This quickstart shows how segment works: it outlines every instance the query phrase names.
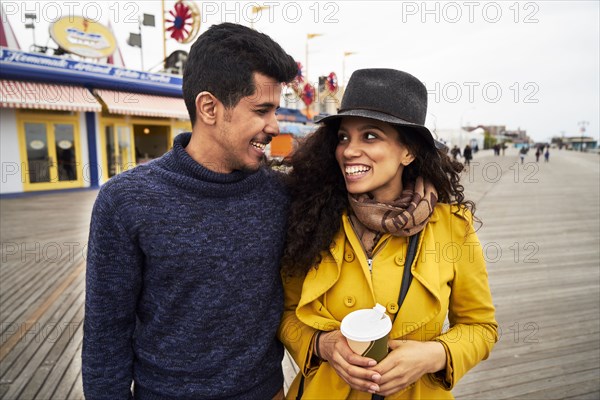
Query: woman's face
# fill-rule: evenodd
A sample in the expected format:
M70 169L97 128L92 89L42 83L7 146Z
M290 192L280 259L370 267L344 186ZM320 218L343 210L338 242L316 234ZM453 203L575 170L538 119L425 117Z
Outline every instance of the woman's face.
M338 132L338 143L335 154L345 180L347 191L352 194L370 193L377 202L389 203L398 198L402 190L402 176L403 168L415 159L400 141L398 132L390 124L362 117L343 117Z

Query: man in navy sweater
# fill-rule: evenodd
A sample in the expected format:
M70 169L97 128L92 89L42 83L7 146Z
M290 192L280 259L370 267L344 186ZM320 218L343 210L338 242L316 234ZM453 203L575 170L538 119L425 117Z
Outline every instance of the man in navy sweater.
M177 136L172 150L160 158L114 177L102 187L95 204L91 221L86 282L86 299L82 361L84 393L87 399L257 399L283 398L282 345L275 339L283 304L279 265L284 240L289 198L281 179L263 166L265 146L279 133L275 112L279 105L281 83L291 81L297 73L296 63L280 46L267 36L240 25L226 23L213 26L199 37L191 49L183 77L183 93L194 131Z

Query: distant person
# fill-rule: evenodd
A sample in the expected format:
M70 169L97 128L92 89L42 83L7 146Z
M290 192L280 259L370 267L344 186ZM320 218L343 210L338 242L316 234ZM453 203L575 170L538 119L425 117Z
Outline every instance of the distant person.
M283 293L280 270L289 205L289 195L281 176L264 167L265 148L279 131L276 115L283 83L291 81L297 74L297 63L279 45L266 35L242 25L225 23L212 26L198 38L191 48L183 76L183 95L192 125L192 132L178 135L171 150L161 157L113 177L101 188L92 213L86 275L86 297L82 362L83 389L86 399L137 400L170 399L233 399L256 400L283 399L282 346L276 336L283 310Z
M450 152L454 160L457 160L460 155L461 157L461 152L458 146L456 145L454 145Z
M465 160L465 165L470 165L470 161L471 161L473 157L472 148L467 144L464 149L463 152L463 156Z
M525 157L527 153L527 148L524 146L520 148L519 154L521 162L521 164L524 164Z
M477 143L475 143L473 150L475 154L479 151L479 148Z
M542 149L539 147L537 147L535 154L536 158L536 162L539 162L539 159L542 153Z
M545 162L549 162L549 155L550 157L549 147L547 147L545 152L544 154Z

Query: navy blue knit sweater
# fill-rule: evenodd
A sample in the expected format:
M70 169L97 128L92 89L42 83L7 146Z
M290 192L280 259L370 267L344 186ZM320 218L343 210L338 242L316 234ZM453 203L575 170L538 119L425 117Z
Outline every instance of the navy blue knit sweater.
M173 149L162 157L112 178L100 190L92 215L87 264L85 321L82 359L84 392L87 399L126 399L131 397L130 388L134 380L135 399L271 399L283 385L281 366L283 348L275 337L283 307L282 290L279 271L289 199L281 180L271 171L262 169L254 173L217 174L199 165L184 150L192 135L183 133L176 138Z

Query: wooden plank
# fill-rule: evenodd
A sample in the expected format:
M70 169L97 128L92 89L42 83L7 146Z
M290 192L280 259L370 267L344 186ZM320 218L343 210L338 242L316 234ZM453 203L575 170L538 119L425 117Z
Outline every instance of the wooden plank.
M14 282L15 290L4 299L2 314L6 320L17 320L21 314L27 310L31 305L36 303L40 299L44 299L44 292L54 285L58 281L67 273L68 268L62 267L58 269L44 268L46 269L33 270L23 272L23 283ZM66 264L67 267L71 264ZM20 290L15 289L20 287Z
M545 399L545 397L540 397L539 392L552 392L552 389L559 391L562 386L569 384L576 385L587 382L597 380L598 374L597 364L593 365L585 363L575 371L571 373L560 373L560 368L556 368L551 376L547 371L533 371L527 374L528 378L526 382L514 385L501 378L505 386L499 385L499 381L488 382L480 387L486 388L477 393L463 395L456 391L456 396L462 399L486 399L491 398L500 400L503 399L521 399L526 397L534 399Z
M70 393L68 397L71 400L84 400L83 391L82 380L81 375L81 371L80 371L77 378L74 383ZM78 357L81 358L81 356Z
M57 268L65 265L83 261L83 255L80 251L83 245L78 241L73 238L55 234L51 241L40 241L39 238L30 238L22 242L15 242L3 243L4 248L11 251L9 254L3 254L2 257L3 262L0 274L4 280L3 284L8 283L17 283L23 281L23 273L29 273L49 268ZM10 291L15 289L11 285L7 285L6 289Z
M83 333L78 337L79 341L78 347L73 357L70 362L52 396L57 399L66 399L83 398L83 391L81 383L81 350Z
M507 353L501 356L494 357L493 363L485 361L479 364L466 375L461 382L461 388L465 388L470 384L480 385L481 378L492 372L497 373L497 377L507 374L511 371L520 371L527 374L532 363L539 363L546 359L560 359L564 354L579 353L584 353L589 351L590 347L594 345L593 341L586 342L582 341L572 345L557 346L546 349L527 352L520 354Z
M34 257L33 258L22 260L20 256L17 259L13 260L6 256L2 266L0 276L2 280L0 284L2 289L1 297L3 302L0 306L1 313L4 314L4 309L6 309L6 303L15 293L19 293L19 290L23 285L28 283L34 276L35 270L40 271L42 266L37 263Z
M80 352L83 334L83 325L82 321L83 313L83 304L75 316L72 321L75 322L79 321L75 335L69 335L69 339L66 346L58 359L54 360L48 359L44 361L45 366L48 362L52 367L43 385L39 390L35 399L43 400L47 398L59 399L63 398L67 398L68 394L63 392L61 382L72 382L71 387L75 382L79 375L80 363L74 363L74 359L81 356ZM74 375L71 371L71 377L67 376L72 365L78 366Z
M593 382L585 382L576 384L567 385L570 389L567 394L568 397L562 397L566 400L568 399L587 400L596 400L600 398L600 390L598 390L598 384L594 384Z
M55 285L65 279L72 269L68 265L56 271L50 270L44 271L40 271L33 280L23 288L23 292L19 294L15 301L11 302L12 307L6 313L2 315L3 321L16 322L23 321L23 317L29 310L37 308L41 304L51 295ZM6 333L3 330L2 334ZM3 357L0 354L0 359Z
M48 398L53 393L59 382L58 380L64 373L76 351L80 340L75 339L74 335L78 334L82 334L82 326L84 306L84 297L82 292L61 320L66 322L59 322L52 337L45 340L48 342L54 341L53 347L46 354L40 367L37 368L33 376L28 381L20 394L21 398L33 398L40 393L43 398ZM70 314L74 316L69 319ZM45 350L40 347L40 351Z
M21 353L21 357L15 362L7 372L4 379L10 382L10 387L7 393L7 398L15 398L28 385L33 385L33 387L38 387L43 383L37 379L43 380L46 369L42 363L46 355L53 345L52 341L46 339L41 345L33 346L30 345L25 351ZM58 336L58 333L49 330L48 335Z
M50 321L54 322L59 321L75 302L82 297L82 290L67 290L61 300L56 302L37 320L33 326L34 330L26 331L25 325L20 333L21 338L7 355L3 361L2 380L12 385L19 376L24 373L31 375L35 371L26 370L30 360L35 356L41 346L47 345L46 339L52 334L53 330L47 331L44 329ZM80 275L79 280L72 283L73 287L81 287L84 278Z
M552 357L545 354L543 359L536 357L528 357L528 361L520 357L515 364L515 362L507 364L494 370L498 378L495 382L485 386L490 388L513 385L528 381L534 377L536 373L543 374L546 376L557 376L572 371L576 371L587 365L593 367L599 365L600 361L600 348L591 352L580 349L580 351L574 352L555 352ZM473 371L470 381L471 385L461 385L461 394L468 394L469 390L473 391L477 390L481 387L480 382L477 378L487 374L488 371L480 370L478 371Z
M66 288L74 282L78 277L82 275L84 268L83 264L79 266L60 282L59 286L52 288L48 288L48 290L53 289L47 296L44 302L35 308L22 322L17 319L11 319L10 321L19 322L20 329L6 340L0 347L0 360L4 360L6 356L23 336L40 318L48 309L52 307L57 299L62 295Z

